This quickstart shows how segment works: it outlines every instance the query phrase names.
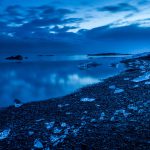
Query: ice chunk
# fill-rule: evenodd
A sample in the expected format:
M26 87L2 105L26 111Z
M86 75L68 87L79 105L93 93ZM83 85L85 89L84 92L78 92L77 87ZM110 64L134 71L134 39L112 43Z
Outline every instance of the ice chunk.
M80 129L78 128L73 130L73 135L76 137Z
M57 133L59 133L63 130L61 129L60 129L56 127L55 127L53 132L56 134Z
M58 107L61 108L64 106L62 104L58 104Z
M23 105L21 101L18 99L16 99L14 100L15 104L14 104L16 108L18 108L22 106Z
M124 89L117 88L116 90L115 88L114 94L120 93L125 91L124 90Z
M138 107L133 105L134 104L129 104L128 107L128 109L131 109L136 111L137 109L138 111Z
M44 148L43 147L43 145L39 139L36 139L34 142L34 147L40 149Z
M113 117L115 116L111 117L110 121L115 121L115 117Z
M86 102L91 102L95 101L95 98L81 98L81 100L79 101Z
M150 81L145 82L146 85L149 85L150 83Z
M97 120L93 118L93 120L92 118L90 122L95 123L96 121Z
M45 120L43 118L41 119L36 120L36 122L40 122Z
M124 116L125 117L129 117L127 116L131 114L127 112L123 109L119 109L121 110L116 110L114 114L114 115L123 114Z
M62 135L60 136L59 136L57 141L55 142L54 142L53 146L59 145L58 144L63 142L66 137L66 135Z
M141 70L145 69L145 66L141 66L139 67Z
M18 108L22 106L24 104L19 104L15 103L15 107Z
M68 128L64 130L64 134L67 135L69 132L69 128Z
M61 125L61 127L66 127L68 125L64 122L62 122Z
M136 78L131 81L135 82L141 82L149 79L150 75L150 72L148 72L143 75Z
M61 104L58 104L59 109L60 108L65 107L70 105L68 104L63 104L65 105Z
M110 85L109 88L112 89L116 89L116 86L114 85Z
M53 121L51 122L45 123L47 129L50 129L54 126L55 122Z
M81 122L81 126L82 126L86 125L86 121L82 121L84 122Z
M139 87L139 85L134 85L133 88L135 88Z
M71 115L73 113L69 112L66 112L66 115Z
M55 135L51 135L50 137L50 141L53 143L54 143L60 139L59 136Z
M102 120L104 120L105 114L106 113L102 112L99 119Z
M30 136L34 134L34 132L33 131L29 131L28 133Z
M0 133L0 140L2 140L6 138L7 138L10 133L11 130L9 129L7 129L1 132Z
M131 78L124 78L125 81L129 80Z

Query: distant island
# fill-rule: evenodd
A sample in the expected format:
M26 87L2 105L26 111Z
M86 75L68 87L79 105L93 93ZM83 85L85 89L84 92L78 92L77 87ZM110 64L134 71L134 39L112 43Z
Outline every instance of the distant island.
M116 53L98 53L96 54L87 54L87 56L112 56L125 55L131 55L129 54Z
M15 55L17 56L12 56L4 58L7 60L20 60L27 59L27 57L23 57L22 55Z

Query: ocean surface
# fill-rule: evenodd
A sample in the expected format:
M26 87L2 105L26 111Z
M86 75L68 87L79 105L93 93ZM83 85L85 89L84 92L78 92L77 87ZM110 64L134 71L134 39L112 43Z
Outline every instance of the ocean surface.
M27 55L28 59L20 61L14 60L5 60L6 55L1 55L0 58L0 107L6 107L14 104L14 99L18 99L25 103L33 101L38 101L45 100L51 98L62 96L69 94L85 86L95 83L102 82L104 79L118 74L125 69L124 65L120 63L120 60L124 59L125 56L113 56L109 57L105 56L105 57L96 56L90 57L85 55L69 56L61 56L39 55ZM83 64L87 64L93 62L100 65L95 66L91 66L86 68L82 68Z

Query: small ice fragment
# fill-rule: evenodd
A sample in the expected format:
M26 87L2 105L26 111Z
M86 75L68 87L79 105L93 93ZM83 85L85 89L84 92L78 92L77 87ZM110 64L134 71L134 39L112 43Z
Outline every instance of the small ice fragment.
M66 137L66 135L61 135L57 141L56 142L55 141L53 145L54 147L58 145L58 144L63 142Z
M73 114L70 112L66 112L66 116L67 115Z
M100 107L100 105L98 104L94 104L98 107Z
M58 107L61 108L67 106L69 106L69 104L63 104L65 105L59 104L58 103Z
M135 88L139 87L139 85L134 85L133 88Z
M45 120L43 118L41 119L36 120L36 122L40 122Z
M35 133L32 131L30 131L28 132L29 136L33 135Z
M19 104L15 103L15 107L18 108L22 106L22 104Z
M64 130L64 134L67 135L69 132L69 128L68 128Z
M53 144L54 143L59 140L59 137L56 135L52 135L50 136L50 140Z
M7 129L1 132L0 133L0 140L2 140L6 138L7 138L10 133L11 130L9 129Z
M119 109L121 110L116 110L114 114L114 115L123 114L124 116L125 117L129 117L127 116L131 114L127 112L123 109Z
M64 122L62 122L61 125L61 127L66 127L68 125Z
M85 111L83 113L87 114L89 112Z
M109 89L116 89L116 86L115 85L111 85L110 87L109 85Z
M140 112L140 114L144 112L143 108L142 110L141 108L138 112L139 114Z
M105 114L106 113L102 112L99 119L102 120L104 120Z
M14 102L15 102L14 106L17 108L21 107L23 105L19 99L15 99Z
M150 83L150 81L145 82L146 85L149 85Z
M114 91L114 95L115 94L119 93L124 92L124 89L120 89L118 88Z
M63 130L61 129L60 129L56 127L55 127L53 132L56 134L61 132Z
M79 101L86 102L91 102L95 101L95 98L81 98L81 100Z
M93 120L92 118L90 122L95 123L96 121L97 120L93 118Z
M69 106L69 104L65 104L64 106Z
M143 66L138 67L142 70L146 68Z
M78 129L74 129L73 131L73 135L76 136L77 136L77 135L79 131L79 127Z
M86 121L82 121L84 122L81 122L81 126L82 126L86 125ZM96 121L96 120L95 119L95 121Z
M83 116L82 115L81 120L83 120L87 117Z
M56 121L52 121L52 122L45 123L47 129L50 129L54 126L55 122Z
M58 107L61 108L64 106L62 104L58 104Z
M134 79L133 78L133 82L141 82L149 79L150 75L150 72L149 72L145 73L145 74Z
M36 139L34 142L34 147L40 149L44 148L43 147L43 145L39 139Z
M129 104L128 107L128 109L135 110L135 111L138 110L138 107L133 105L134 104Z
M124 78L125 81L129 80L131 78Z
M115 119L114 115L113 117L111 117L110 121L114 121Z

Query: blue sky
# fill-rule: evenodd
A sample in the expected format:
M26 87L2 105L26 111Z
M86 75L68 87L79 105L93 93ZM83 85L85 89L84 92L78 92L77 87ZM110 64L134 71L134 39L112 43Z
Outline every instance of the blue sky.
M45 52L61 54L69 53L70 54L113 52L132 53L136 53L148 51L150 50L150 0L138 0L134 1L126 0L92 0L71 0L14 0L1 0L0 3L1 6L0 11L0 37L1 53L9 52L14 53L19 51L26 52Z

